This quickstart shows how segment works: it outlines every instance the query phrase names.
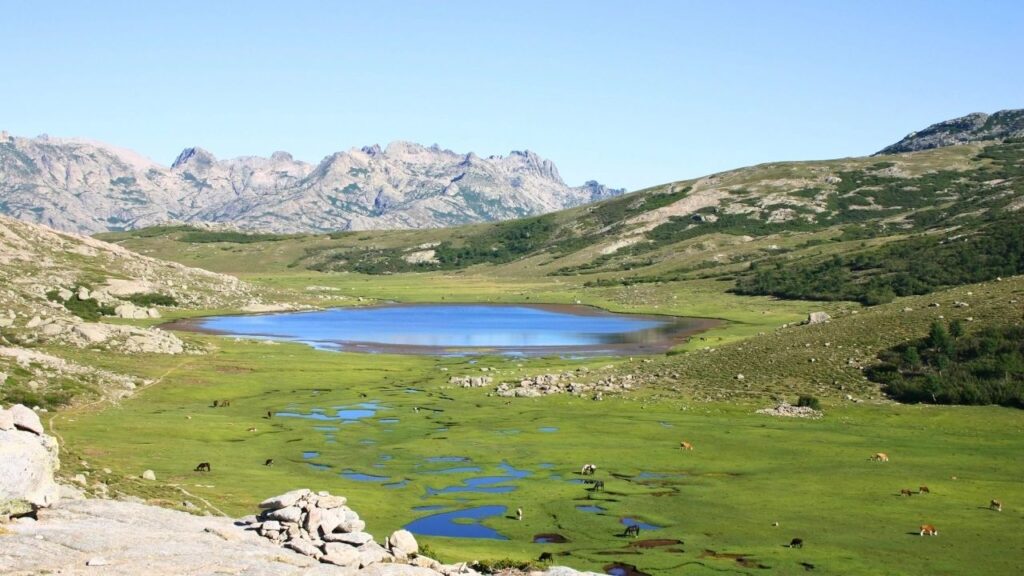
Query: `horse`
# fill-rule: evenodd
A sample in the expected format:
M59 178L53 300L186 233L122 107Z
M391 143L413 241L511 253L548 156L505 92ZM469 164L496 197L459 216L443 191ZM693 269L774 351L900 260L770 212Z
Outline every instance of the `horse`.
M275 461L271 458L267 458L264 464L264 465L268 467L273 466L274 462Z
M681 441L680 444L680 449L683 450L693 450L693 445L689 442L685 441Z
M803 540L800 538L793 538L790 543L789 546L791 548L801 548L802 550L803 544Z
M624 531L623 536L629 536L638 537L640 532L640 526L636 524L626 526Z
M912 490L908 489L901 489L900 492L900 496L911 496L915 493Z
M930 494L930 489L926 486L923 485L919 487L918 492L920 494Z
M211 466L209 462L203 462L198 464L194 470L196 472L211 472Z
M992 499L990 502L989 508L992 510L1001 512L1002 510L1002 505L1001 501L996 499Z
M871 460L882 462L888 462L889 458L887 454L882 452L874 454L871 458Z

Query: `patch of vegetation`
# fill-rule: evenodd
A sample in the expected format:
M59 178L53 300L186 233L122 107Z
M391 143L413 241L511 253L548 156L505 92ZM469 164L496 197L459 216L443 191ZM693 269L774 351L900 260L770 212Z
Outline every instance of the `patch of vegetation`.
M273 234L249 233L234 231L210 231L206 230L190 229L178 239L179 241L187 243L216 243L220 242L229 243L238 243L240 244L262 242L273 242L288 239L289 235Z
M77 293L78 289L77 286L73 291L72 296L66 300L61 299L58 290L51 290L46 293L47 298L51 301L62 304L65 308L73 314L84 320L91 321L95 321L99 319L103 316L111 316L115 314L113 306L103 305L93 298L87 299L80 299Z
M808 407L817 410L821 410L821 405L820 401L817 397L809 395L800 395L796 405L799 407Z
M173 296L157 293L142 293L128 296L126 299L136 305L142 307L149 307L156 306L173 307L178 305L177 301Z
M880 363L869 368L866 373L871 380L882 384L884 392L898 401L912 403L986 405L994 404L1024 409L1024 327L1016 326L986 328L974 335L966 335L962 324L955 321L947 326L936 320L926 338L909 342L885 351L879 355Z
M942 287L992 280L998 277L1024 273L1024 215L1012 214L994 220L970 233L952 236L925 234L854 254L836 255L824 260L792 260L777 258L752 263L749 273L738 280L733 292L750 295L770 295L783 298L809 300L849 300L871 305L889 302L895 297L926 294Z

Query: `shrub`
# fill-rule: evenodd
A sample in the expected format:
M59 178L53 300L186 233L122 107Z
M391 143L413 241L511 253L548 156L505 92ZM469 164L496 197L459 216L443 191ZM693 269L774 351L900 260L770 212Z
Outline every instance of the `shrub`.
M797 406L800 407L808 407L815 410L820 410L821 407L819 399L813 396L809 395L802 395L798 397Z

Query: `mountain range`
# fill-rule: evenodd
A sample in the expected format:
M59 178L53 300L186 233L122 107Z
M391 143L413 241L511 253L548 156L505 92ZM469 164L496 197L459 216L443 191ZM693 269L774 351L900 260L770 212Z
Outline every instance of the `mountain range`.
M268 158L254 156L220 160L202 148L186 148L168 168L135 152L94 141L43 136L35 138L16 137L0 132L0 213L65 231L87 233L133 229L171 222L198 223L226 223L241 229L289 233L349 230L441 227L537 215L623 194L591 180L578 188L565 185L554 163L530 151L513 151L508 155L484 157L406 142L393 142L385 148L376 145L331 154L315 165L294 159L287 152L276 152Z

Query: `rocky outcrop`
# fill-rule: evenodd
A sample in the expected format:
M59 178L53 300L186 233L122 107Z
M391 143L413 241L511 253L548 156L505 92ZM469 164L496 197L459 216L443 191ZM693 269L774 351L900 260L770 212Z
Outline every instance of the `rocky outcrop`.
M605 393L620 393L634 389L634 374L613 374L602 377L591 376L589 369L581 368L573 371L543 374L522 379L517 382L502 382L494 392L501 397L522 397L526 398L565 393L580 396L587 396L599 401Z
M823 416L822 412L807 406L794 406L784 402L776 406L757 410L756 413L759 414L780 417L788 417L817 419Z
M59 468L58 447L55 439L45 434L38 415L32 410L20 404L6 409L0 408L0 519L29 512L35 509L54 505L60 499L60 489L54 480L54 474Z
M349 150L329 155L316 165L294 160L289 153L276 152L270 158L248 157L220 160L201 148L186 148L168 169L134 153L95 142L45 137L25 138L5 136L0 142L0 210L15 217L68 231L89 233L145 227L170 221L231 223L245 229L280 232L438 227L535 215L611 197L624 192L591 181L579 187L566 186L553 163L529 151L514 151L506 156L481 157L405 142Z
M917 151L981 141L985 141L1016 137L1024 137L1024 109L998 111L994 114L974 113L958 118L941 122L930 126L920 131L911 133L898 142L879 151L874 155L883 155Z

